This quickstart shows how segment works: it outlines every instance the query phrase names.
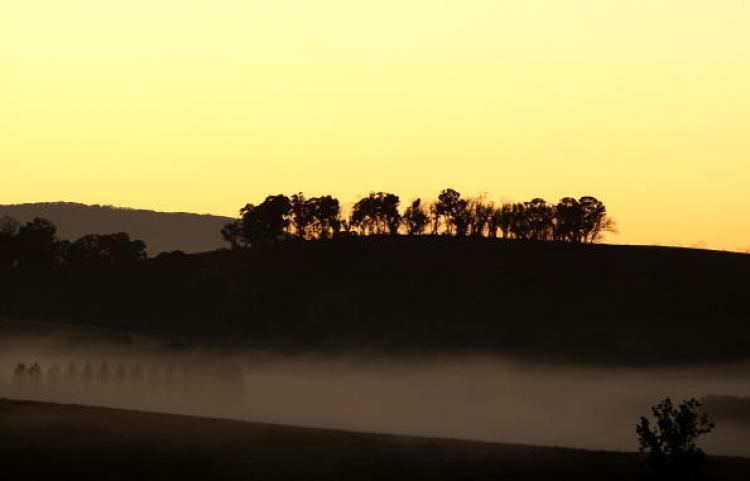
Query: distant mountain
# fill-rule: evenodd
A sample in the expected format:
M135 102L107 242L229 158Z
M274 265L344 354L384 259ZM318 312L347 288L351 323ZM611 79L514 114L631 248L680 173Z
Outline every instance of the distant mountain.
M58 226L58 236L63 239L74 240L89 233L104 234L119 232L128 232L133 239L140 239L146 242L148 254L152 256L160 253L178 250L188 253L209 251L226 246L220 235L221 227L232 219L226 217L188 213L170 213L108 206L63 202L53 203L34 203L11 205L0 205L0 216L10 216L23 223L38 217L46 218Z

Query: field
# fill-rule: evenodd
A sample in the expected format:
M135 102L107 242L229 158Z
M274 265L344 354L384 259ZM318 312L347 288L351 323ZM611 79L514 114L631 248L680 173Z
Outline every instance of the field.
M750 339L746 306L750 256L701 250L648 247L570 245L479 239L383 238L285 244L249 252L218 251L192 255L173 253L121 267L53 270L6 279L2 308L0 328L0 394L17 399L104 406L111 409L18 401L0 402L0 464L7 479L133 479L383 479L636 480L645 476L644 459L635 450L634 423L650 406L667 396L703 398L718 427L703 443L708 453L747 456L747 379ZM707 479L746 480L750 475L750 459L710 457ZM219 390L209 375L232 365L244 372L247 391ZM19 363L39 364L45 381L21 382L14 372ZM70 383L59 386L57 376L71 368ZM178 390L174 379L189 380Z
M190 255L172 254L153 258L130 267L56 271L45 275L14 278L5 291L4 318L96 325L169 337L182 343L231 342L262 349L324 352L382 350L401 354L418 353L486 352L530 359L606 364L664 364L746 360L750 351L750 332L746 304L750 273L750 255L690 249L602 245L583 245L424 236L415 238L343 238L327 242L287 243L271 248L245 252L219 251Z
M635 480L643 473L641 456L635 454L589 451L384 435L291 427L98 408L2 400L0 404L0 461L4 479L55 480L247 479L260 480L328 479L489 480ZM709 479L744 480L750 472L750 460L735 458L711 458Z

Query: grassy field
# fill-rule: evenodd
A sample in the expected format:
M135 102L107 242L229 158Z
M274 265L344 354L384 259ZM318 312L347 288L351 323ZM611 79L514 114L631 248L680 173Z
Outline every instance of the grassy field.
M339 350L383 349L400 353L478 351L536 359L628 364L697 363L748 359L750 348L747 307L747 287L750 283L750 255L688 249L602 245L580 245L424 236L338 239L328 242L291 243L245 252L216 251L202 254L161 256L128 267L62 271L18 277L0 290L0 317L100 326L175 338L184 343L245 343L261 349L333 352Z
M643 458L637 454L604 452L459 441L300 428L86 407L0 400L0 465L3 480L108 480L195 479L292 480L296 479L481 480L637 480L643 475ZM750 459L710 458L709 480L746 480L750 474Z

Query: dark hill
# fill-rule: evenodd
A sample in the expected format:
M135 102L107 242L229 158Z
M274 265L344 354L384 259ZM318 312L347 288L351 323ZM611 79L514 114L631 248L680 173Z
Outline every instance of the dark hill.
M737 425L750 427L750 397L744 397L721 395L711 395L704 397L701 401L706 411L712 413L712 418L721 423L725 423L728 425Z
M641 455L633 454L522 446L322 430L106 409L23 402L0 401L0 459L4 480L137 480L194 479L311 480L334 479L359 480L498 480L635 480L643 472ZM750 471L750 461L739 458L710 458L707 479L740 480Z
M189 253L208 251L226 246L220 235L220 230L230 219L225 217L187 213L170 213L95 205L88 205L76 203L58 202L54 203L37 203L0 206L0 216L11 216L24 224L36 217L48 219L58 227L58 235L64 240L74 240L86 234L108 234L118 232L128 232L132 238L145 241L149 255L178 250Z
M100 325L178 337L185 341L249 343L260 347L321 350L384 349L407 353L421 351L479 350L525 357L623 363L686 362L750 359L750 255L687 249L601 245L579 245L424 236L419 238L393 237L343 238L325 242L285 242L272 248L237 252L227 250L193 255L163 255L129 267L56 273L43 279L17 280L5 317Z

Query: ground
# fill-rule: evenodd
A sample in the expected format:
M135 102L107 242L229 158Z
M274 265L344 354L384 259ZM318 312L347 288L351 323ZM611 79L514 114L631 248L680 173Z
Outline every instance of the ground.
M5 480L77 480L225 479L264 480L324 479L495 480L635 480L643 474L642 457L634 453L618 453L446 440L301 428L88 407L0 400L0 462ZM747 479L750 468L750 459L711 458L710 479L735 480Z

